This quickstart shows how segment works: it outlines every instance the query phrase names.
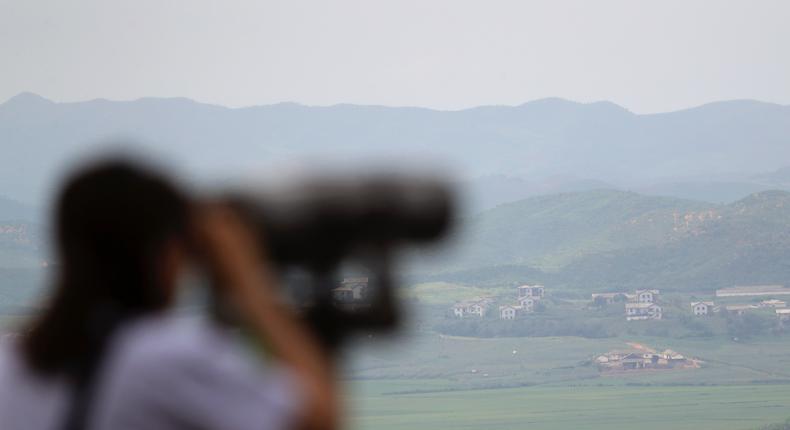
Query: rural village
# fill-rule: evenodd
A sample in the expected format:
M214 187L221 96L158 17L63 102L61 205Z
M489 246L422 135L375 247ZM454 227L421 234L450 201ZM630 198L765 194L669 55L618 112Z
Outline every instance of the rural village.
M716 290L714 299L688 301L687 314L697 317L704 317L723 312L733 315L742 315L755 311L772 310L779 322L783 323L790 322L790 309L782 296L790 296L790 289L780 285L738 286ZM516 320L546 308L545 300L548 290L542 285L522 285L517 287L512 299L504 303L500 298L498 307L494 297L484 296L458 302L453 305L450 315L455 318L485 318L490 316L492 311L498 310L497 317L502 320ZM664 316L660 291L656 289L638 289L631 292L617 292L593 293L586 308L598 308L622 304L622 314L626 321L661 320Z
M713 298L687 300L683 307L678 306L680 296L666 297L657 289L638 289L628 292L613 292L593 293L588 301L575 301L578 312L600 312L605 309L612 315L620 315L625 322L643 321L647 324L666 318L665 307L674 309L673 317L699 319L720 315L739 317L754 312L773 315L779 325L790 324L790 311L784 298L790 295L790 289L779 285L739 286L716 290ZM457 302L447 311L446 317L452 319L519 321L529 324L531 316L554 310L555 302L568 303L561 300L552 300L551 291L543 285L525 284L511 289L512 293L477 297ZM588 362L597 368L601 375L614 375L622 373L678 370L699 368L704 364L702 360L671 349L657 350L640 343L627 342L628 348L621 348L598 354L590 358ZM340 309L351 311L367 307L369 296L369 279L365 277L343 278L339 286L331 290L332 298L336 306Z
M649 325L651 321L658 321L667 318L666 308L672 309L671 317L689 320L708 318L718 314L730 318L739 318L752 313L759 313L765 317L772 315L777 326L790 325L790 309L785 298L790 295L790 288L778 285L737 286L717 290L710 299L674 293L666 298L658 289L638 289L628 292L593 293L588 301L559 299L552 300L551 290L542 285L531 285L527 284L513 288L511 295L481 296L455 303L447 313L447 318L460 319L480 319L508 321L538 322L532 315L553 311L553 317L561 318L570 312L583 313L590 316L603 312L610 318L615 318L619 314L626 323L641 321ZM672 349L657 350L639 343L628 342L629 348L612 350L592 357L590 361L603 375L630 372L694 369L703 366L703 361Z

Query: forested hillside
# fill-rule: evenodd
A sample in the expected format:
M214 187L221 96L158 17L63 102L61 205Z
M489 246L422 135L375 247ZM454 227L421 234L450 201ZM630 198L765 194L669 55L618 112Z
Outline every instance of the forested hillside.
M480 283L516 282L534 280L577 289L614 290L636 287L652 287L683 290L709 290L735 284L770 283L790 284L790 193L779 191L757 193L729 205L719 205L672 198L647 196L622 191L598 190L537 197L499 206L463 222L447 255L433 255L431 273L433 277Z

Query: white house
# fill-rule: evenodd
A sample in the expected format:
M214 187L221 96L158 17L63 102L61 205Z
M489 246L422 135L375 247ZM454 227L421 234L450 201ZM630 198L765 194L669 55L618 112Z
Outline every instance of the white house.
M488 298L477 298L469 301L457 303L453 306L453 315L457 317L473 316L481 318L485 316L492 301Z
M453 306L453 313L455 317L462 318L464 315L466 307L466 304L462 303L458 303Z
M659 290L650 289L648 290L636 290L636 301L639 303L653 303L657 302L658 296L659 294Z
M466 314L475 315L482 318L486 314L487 308L487 303L478 302L470 305L466 310Z
M499 307L500 313L500 318L504 320L514 320L518 314L520 314L522 310L521 306L515 305L505 305Z
M696 316L704 316L708 315L713 312L714 302L691 302L692 313Z
M653 319L660 320L662 317L662 308L654 303L626 303L625 308L627 321L640 320L646 320Z
M525 313L526 312L531 312L535 309L534 308L536 301L537 300L531 297L521 297L519 300L519 305Z
M534 299L540 299L544 298L545 292L545 287L541 285L523 285L518 287L518 298L530 297Z

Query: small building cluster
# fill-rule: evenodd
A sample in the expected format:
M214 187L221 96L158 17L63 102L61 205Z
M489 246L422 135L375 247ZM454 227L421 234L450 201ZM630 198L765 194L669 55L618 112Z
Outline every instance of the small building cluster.
M636 290L632 293L625 292L597 293L592 294L592 305L599 307L604 305L608 305L623 301L627 321L650 320L659 320L663 318L663 308L658 304L660 291L653 289ZM758 303L717 305L712 301L690 301L690 309L693 316L702 317L725 311L730 314L741 315L748 311L760 309L775 309L780 319L790 321L790 313L782 310L788 307L786 301L771 297ZM790 290L780 286L758 286L754 287L735 287L716 291L717 297L725 297L729 298L754 296L763 297L772 294L785 294Z
M749 311L760 309L783 309L787 307L787 303L783 300L773 299L768 299L758 303L735 303L724 305L724 309L728 314L741 315ZM691 312L696 316L700 317L710 315L721 311L721 307L715 305L714 302L691 302ZM730 296L734 298L739 296Z
M600 371L622 371L648 369L669 369L691 367L697 367L697 360L689 359L683 355L668 349L662 352L622 352L614 351L599 356L594 359Z
M785 300L772 299L763 300L759 303L734 304L727 304L723 306L723 310L729 314L736 315L742 315L751 311L763 309L775 309L781 321L781 315L787 314L790 315L790 311L786 312L787 304ZM696 301L690 303L692 314L699 317L707 316L716 313L720 312L722 308L711 301ZM732 295L727 297L741 297L744 295Z
M638 302L636 303L626 303L625 307L626 319L627 321L650 320L658 320L662 319L663 315L661 306L660 306L655 303L642 303Z
M716 305L711 301L696 301L690 303L692 314L699 317L707 316L721 311L722 309L729 314L734 315L742 315L751 311L763 309L775 309L781 321L783 315L790 315L790 310L786 311L787 305L787 301L772 298L763 300L759 303L735 303L727 304L722 307ZM724 289L728 291L737 291L738 294L725 295L724 297L744 297L749 295L747 290L736 290ZM761 296L767 288L761 288L757 296Z
M657 304L659 294L659 290L648 289L646 290L636 290L634 294L629 297L629 300L625 306L626 321L645 320L662 320L663 312L662 307Z
M663 311L661 307L657 302L660 294L659 290L651 289L644 289L629 293L622 292L612 293L596 293L592 294L593 303L597 305L604 304L612 304L618 301L625 301L625 315L627 321L656 319L662 319Z
M488 310L493 302L492 298L482 297L478 297L473 299L457 303L453 307L453 316L458 318L471 317L483 318L487 314Z
M725 298L740 298L790 295L790 288L780 285L757 285L753 286L738 286L716 290L716 297ZM741 304L729 304L724 306L724 310L729 314L740 315L756 310L765 309L775 309L775 312L781 323L783 323L790 318L790 311L786 310L787 306L787 301L771 297L760 302L759 304L755 303Z
M517 288L517 303L504 305L499 307L500 315L500 319L507 320L512 320L525 313L530 313L534 311L536 303L545 297L545 287L541 285L522 285Z

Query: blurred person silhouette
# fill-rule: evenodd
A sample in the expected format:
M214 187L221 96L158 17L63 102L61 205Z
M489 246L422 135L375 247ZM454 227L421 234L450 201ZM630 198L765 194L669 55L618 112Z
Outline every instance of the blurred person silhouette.
M53 292L46 307L24 335L0 348L0 426L3 430L96 429L332 429L337 427L336 397L331 366L317 341L275 298L276 285L248 228L231 210L218 205L193 203L162 175L133 163L117 160L94 164L77 172L66 183L56 203L55 228L58 264ZM211 274L215 287L233 303L244 325L260 348L251 348L238 333L206 319L177 317L171 312L180 276L189 262L197 262Z

